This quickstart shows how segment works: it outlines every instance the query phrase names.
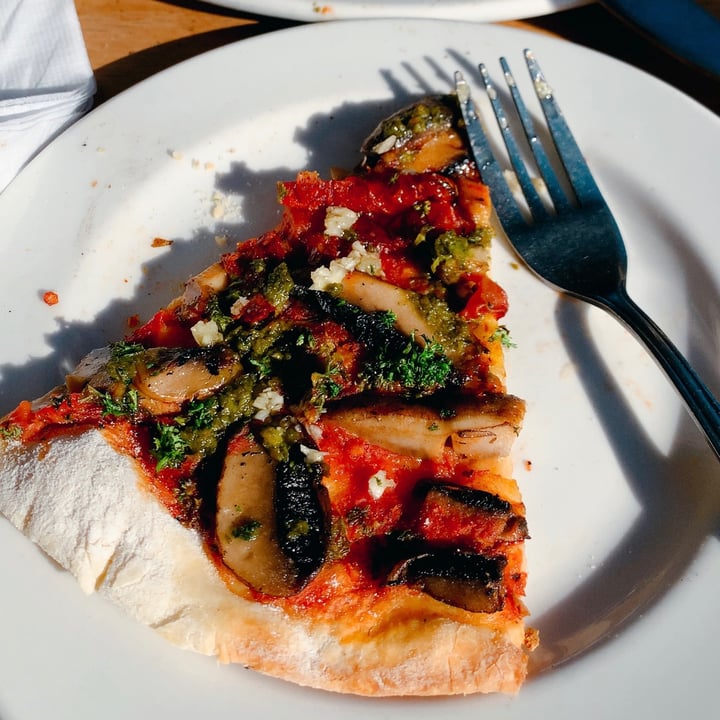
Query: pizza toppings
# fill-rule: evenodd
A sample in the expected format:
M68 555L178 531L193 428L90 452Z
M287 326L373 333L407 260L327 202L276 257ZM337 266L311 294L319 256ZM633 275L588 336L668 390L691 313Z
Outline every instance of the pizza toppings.
M197 534L231 592L294 617L329 623L349 614L359 623L397 595L410 622L449 617L476 628L492 622L522 623L525 574L521 545L529 535L517 486L501 473L523 420L524 403L505 391L502 350L510 342L500 321L508 309L505 293L489 276L490 198L466 152L456 107L445 98L431 98L402 111L381 126L366 145L364 163L352 174L328 181L309 171L278 187L284 217L275 229L242 243L188 282L182 295L119 343L91 352L56 390L36 404L22 404L1 423L2 435L31 443L75 427L99 427L117 450L136 459L147 486L178 521Z
M213 395L230 382L243 370L236 354L224 347L201 347L194 349L151 349L143 352L137 364L133 382L135 389L141 394L152 399L168 402L184 403L204 399Z
M319 568L326 556L330 529L327 490L321 483L323 472L320 464L307 462L298 444L291 446L287 459L278 463L274 496L274 504L280 548L292 562L297 571L299 582L303 585Z
M436 599L472 612L484 613L501 611L504 605L504 598L502 582L506 560L503 556L492 557L455 550L437 550L433 552L417 555L401 562L392 572L388 580L390 584L406 584L420 589Z
M291 597L311 581L329 553L329 518L339 512L325 486L327 436L319 449L308 430L315 423L339 427L374 447L421 462L432 461L431 475L450 456L453 464L507 455L522 418L523 403L496 390L485 345L477 339L476 319L494 319L489 305L495 286L477 277L487 266L487 228L477 228L460 203L462 187L452 177L430 173L390 177L379 171L326 182L314 174L301 174L296 183L284 183L282 200L288 214L279 229L247 242L189 282L182 297L134 333L130 340L91 354L68 379L67 389L88 403L100 402L102 423L128 418L139 442L146 442L146 466L187 495L189 485L197 485L189 511L207 493L206 460L224 452L216 494L217 511L212 532L225 565L250 587L265 597ZM406 524L414 533L430 511L472 528L469 535L492 537L474 543L486 546L511 537L462 495L438 483L415 510L416 522L401 518L374 526L369 535L382 538ZM450 583L427 554L439 540L436 522L422 531L424 560L410 561L390 579L422 588ZM355 488L382 507L408 493L390 465L379 465ZM334 528L333 557L344 556L355 531ZM465 320L453 308L465 304ZM175 345L167 345L168 338L183 338Z
M417 530L426 540L445 542L451 537L454 545L479 551L495 550L501 543L514 543L527 539L527 523L521 510L508 501L488 491L445 481L432 481L418 487L423 497L417 520Z
M395 452L406 453L415 457L440 459L449 446L460 457L471 457L477 460L487 457L507 456L522 421L524 406L516 397L504 396L485 396L481 401L472 402L445 397L435 398L434 404L423 404L371 396L358 398L335 404L328 409L323 421L341 426L373 444Z
M278 463L244 431L230 442L225 458L217 494L216 536L224 563L255 591L272 596L287 596L296 594L317 570L325 558L328 534L328 524L321 497L322 491L317 472L297 457L298 451L293 452L293 457Z
M380 164L411 172L430 169L443 169L466 158L465 144L457 129L458 123L456 109L442 97L430 97L401 110L380 124L365 143L363 148L368 165L375 167Z

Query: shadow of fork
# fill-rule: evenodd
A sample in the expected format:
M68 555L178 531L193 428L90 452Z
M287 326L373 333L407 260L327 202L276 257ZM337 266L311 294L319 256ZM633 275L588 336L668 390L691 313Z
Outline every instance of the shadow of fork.
M559 298L555 316L569 355L623 473L640 506L640 514L608 557L571 593L533 622L541 632L542 644L531 660L531 674L537 674L578 657L614 636L624 626L661 599L683 574L709 535L720 535L720 485L717 481L716 465L708 450L688 416L682 413L673 445L666 455L657 449L632 411L621 387L613 377L590 335L587 316L596 310L575 300Z

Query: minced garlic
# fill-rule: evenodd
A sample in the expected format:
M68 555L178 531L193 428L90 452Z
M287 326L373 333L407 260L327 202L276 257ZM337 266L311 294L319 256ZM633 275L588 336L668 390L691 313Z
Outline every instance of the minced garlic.
M204 347L209 347L219 343L223 342L223 336L214 320L204 321L201 320L191 327L191 332L198 345Z
M326 454L319 450L305 446L304 444L300 444L300 449L306 459L308 463L313 464L322 462Z
M369 252L361 242L355 241L352 245L351 252L346 256L331 261L328 266L322 266L311 272L312 290L326 290L332 285L341 283L345 276L350 272L357 271L372 275L381 275L381 260L377 253Z
M370 495L376 500L380 498L384 493L386 489L395 487L396 483L393 479L388 477L385 471L381 470L371 476L368 481L368 490Z
M260 421L264 421L272 414L281 410L284 404L284 397L277 391L272 388L265 388L254 400L252 405L259 411L255 413L254 418Z
M325 226L325 234L332 237L342 237L345 231L350 229L359 218L359 214L352 210L344 207L335 206L331 206L326 209Z

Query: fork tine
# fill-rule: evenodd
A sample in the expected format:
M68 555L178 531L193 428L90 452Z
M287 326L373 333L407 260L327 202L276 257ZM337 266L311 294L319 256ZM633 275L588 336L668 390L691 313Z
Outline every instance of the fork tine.
M542 143L537 135L533 121L516 83L507 61L505 57L501 57L500 62L503 73L529 145L536 163L555 208L559 212L569 209L571 205L566 194L562 188Z
M549 214L542 202L533 184L502 105L499 99L497 91L485 65L480 63L479 68L485 87L487 95L489 99L499 127L517 179L524 196L533 219L539 221L546 218Z
M463 115L466 119L466 128L477 166L483 181L490 189L493 205L498 216L502 218L502 224L507 229L513 226L524 226L526 223L505 178L501 168L492 152L475 109L468 84L461 72L455 71L455 78L456 93Z
M553 141L579 203L584 204L590 202L604 201L579 147L566 122L554 95L552 88L547 81L532 51L527 48L524 53L526 62L535 91L541 105Z

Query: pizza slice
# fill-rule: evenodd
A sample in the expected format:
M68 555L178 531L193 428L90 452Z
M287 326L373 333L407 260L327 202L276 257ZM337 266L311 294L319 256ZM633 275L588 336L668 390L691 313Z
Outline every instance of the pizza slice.
M17 528L75 576L86 592L98 591L175 644L315 688L375 696L517 691L525 677L528 655L538 641L524 622L526 512L511 469L511 448L522 423L525 403L506 392L504 365L506 295L490 277L491 201L468 154L453 96L426 98L384 121L363 148L363 161L355 171L326 179L310 171L278 186L283 218L275 229L243 242L187 282L183 294L123 340L87 354L63 384L35 402L24 401L1 421L0 510Z

